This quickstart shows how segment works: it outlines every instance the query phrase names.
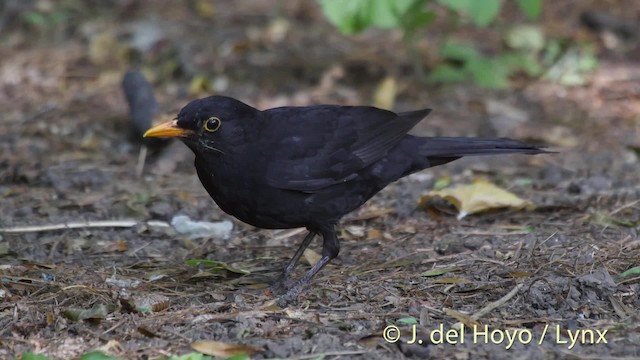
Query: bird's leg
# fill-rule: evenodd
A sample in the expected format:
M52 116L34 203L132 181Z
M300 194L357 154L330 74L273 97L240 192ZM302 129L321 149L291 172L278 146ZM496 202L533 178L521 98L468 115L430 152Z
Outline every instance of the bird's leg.
M299 247L294 255L286 266L281 274L271 286L272 291L276 292L283 289L287 289L289 287L289 283L290 275L297 265L305 250L310 244L317 232L310 230Z
M296 282L287 292L287 293L280 298L281 305L286 305L286 303L295 300L299 294L303 289L320 270L328 263L338 255L340 247L338 239L333 225L321 228L320 231L323 237L323 246L322 255L319 261Z

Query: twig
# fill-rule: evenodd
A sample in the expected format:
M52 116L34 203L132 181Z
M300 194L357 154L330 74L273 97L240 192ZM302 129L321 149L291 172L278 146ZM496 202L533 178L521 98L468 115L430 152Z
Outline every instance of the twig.
M530 234L530 231L518 231L506 232L478 231L459 231L457 232L455 231L451 234L467 236L469 235L478 236L504 236L521 235L525 235Z
M639 203L640 203L640 199L638 199L636 200L631 202L623 205L617 208L610 212L609 216L612 216L622 211L632 207Z
M29 226L21 226L4 228L0 228L0 233L5 233L10 234L19 233L38 232L70 229L93 228L131 228L141 223L135 220L104 220L102 221L67 222L56 224L37 225ZM151 227L160 227L167 228L171 226L169 223L163 221L152 220L143 223Z
M328 356L339 356L354 355L358 355L370 353L370 351L362 350L357 350L353 351L336 351L320 353L309 354L291 357L286 359L297 360L317 358L322 358Z
M521 288L524 287L524 283L520 283L513 288L510 292L501 298L494 302L490 303L471 316L472 320L477 320L483 316L487 314L493 310L503 305L516 295Z
M295 229L286 230L274 236L273 239L278 241L290 238L291 237L303 232L307 230L304 228L293 228Z
M142 176L146 160L148 150L146 145L142 145L139 152L136 169L136 177L139 178Z

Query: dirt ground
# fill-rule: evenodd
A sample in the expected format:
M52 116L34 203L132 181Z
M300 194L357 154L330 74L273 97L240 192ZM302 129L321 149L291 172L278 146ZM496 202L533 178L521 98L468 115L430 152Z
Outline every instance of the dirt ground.
M591 32L579 26L579 15L593 5L625 19L639 19L637 5L621 1L591 2L545 2L542 24L551 36L592 41L598 46L599 66L583 86L569 88L543 80L516 80L512 90L490 91L469 85L433 86L416 80L398 32L374 30L352 37L341 36L322 16L314 1L216 1L211 9L208 2L126 1L68 2L66 25L35 30L11 19L22 10L5 7L0 26L0 288L0 358L12 358L31 350L58 359L71 359L95 348L120 359L155 358L189 353L194 342L211 340L254 347L252 358L395 358L575 358L579 359L640 358L640 275L620 276L640 264L640 50L638 37L611 45L611 33ZM163 113L174 114L191 99L215 93L233 96L260 108L321 103L370 104L378 84L389 76L399 84L394 110L433 107L433 113L415 130L422 135L504 136L548 144L556 155L467 158L411 176L394 183L341 223L342 254L322 271L298 302L282 310L267 289L305 235L300 230L274 231L251 228L223 213L206 194L195 174L191 153L178 141L160 149L151 148L141 169L139 140L130 136L128 109L119 83L133 60L131 48L141 52L140 65L152 82ZM497 211L462 218L416 208L417 199L442 179L461 185L481 176L539 205L533 211ZM190 238L162 225L181 213L199 221L231 220L234 226L229 238ZM426 30L418 45L427 65L446 34L447 23L442 20ZM496 38L495 30L460 29L465 38L489 42ZM188 265L193 258L221 261L218 267ZM118 222L102 228L89 226L111 220ZM396 343L384 338L398 333L402 335ZM421 344L410 344L414 329Z

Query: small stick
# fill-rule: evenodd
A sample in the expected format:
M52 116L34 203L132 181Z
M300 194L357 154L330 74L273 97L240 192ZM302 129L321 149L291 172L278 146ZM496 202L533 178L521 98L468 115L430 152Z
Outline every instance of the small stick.
M501 298L494 302L490 303L471 316L472 320L477 320L483 316L487 314L493 310L503 305L516 295L521 288L526 284L520 283L513 288L510 292Z
M105 220L102 221L67 222L58 224L35 225L31 226L21 226L5 228L0 228L0 233L5 233L9 234L35 232L52 231L70 229L93 228L129 228L141 223L135 220ZM171 226L169 223L162 221L156 221L152 220L144 223L151 227L163 227L167 228Z
M140 149L136 169L136 177L139 178L142 176L146 160L147 152L147 146L143 144Z

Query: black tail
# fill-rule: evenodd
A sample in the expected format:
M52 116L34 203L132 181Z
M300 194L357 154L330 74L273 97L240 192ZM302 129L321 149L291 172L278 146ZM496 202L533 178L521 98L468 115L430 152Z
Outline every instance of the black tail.
M429 138L420 138L421 142L419 146L419 153L427 158L431 167L448 163L464 156L503 154L515 153L532 154L551 153L537 146L525 143L521 141L505 138L439 137L433 137Z
M438 137L432 137L428 138L422 138L422 143L419 147L420 154L429 157L457 157L479 155L486 155L515 153L532 154L549 153L540 147L522 142L522 141L505 138L492 138Z

